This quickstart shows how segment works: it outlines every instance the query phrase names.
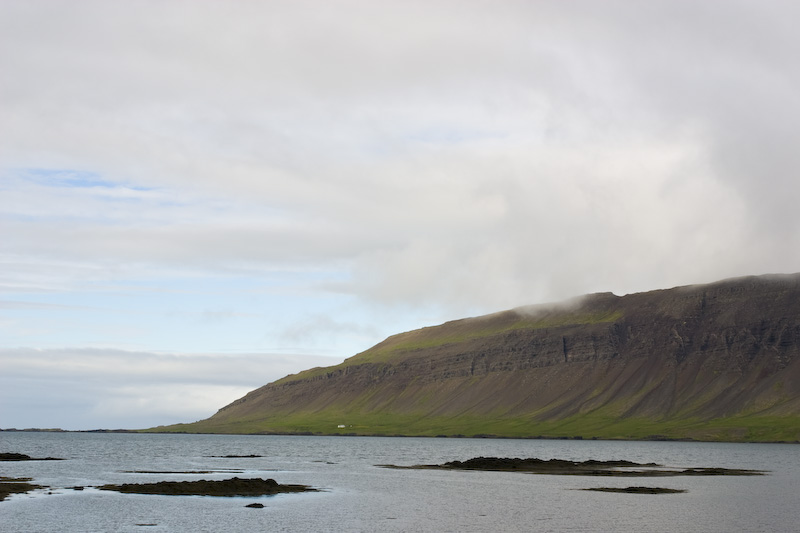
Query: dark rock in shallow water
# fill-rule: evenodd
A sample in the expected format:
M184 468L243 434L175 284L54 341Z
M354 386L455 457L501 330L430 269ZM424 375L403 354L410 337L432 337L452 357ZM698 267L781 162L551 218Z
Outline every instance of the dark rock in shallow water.
M29 478L14 478L0 477L0 502L11 494L24 493L37 489L40 489L44 487L27 482L32 480Z
M154 483L128 484L115 485L111 484L96 487L101 490L108 490L126 493L172 495L240 496L272 495L281 493L306 492L318 490L304 485L280 485L273 479L261 479L257 478L245 479L235 477L227 480L169 481L163 481Z
M528 458L524 459L514 458L480 457L462 461L453 461L445 463L441 466L445 468L462 469L493 470L548 471L560 471L606 469L621 467L655 467L660 465L653 463L644 464L623 460L613 460L607 461L589 460L581 462L557 459L544 460L536 458Z
M32 460L32 458L26 454L14 453L0 453L0 461L19 461Z
M632 486L632 487L621 488L609 487L599 487L583 489L580 490L606 492L623 493L636 494L670 494L683 493L688 492L684 489L675 489L655 487Z
M264 508L264 504L258 503L252 503L247 505L244 507L251 508Z
M50 461L55 460L61 460L63 459L51 457L41 458L34 458L29 456L25 454L9 452L0 453L0 461L39 461L46 460Z
M247 455L214 455L208 456L206 457L215 458L261 458L264 456L260 455L251 454Z
M583 462L555 459L545 460L534 458L521 459L517 458L479 457L461 461L452 461L439 465L416 465L412 466L378 465L389 468L434 469L505 471L539 474L631 477L657 477L691 475L715 476L726 475L748 476L755 475L764 475L763 471L740 469L729 469L714 467L706 468L668 469L655 463L639 463L623 460L600 461L588 460Z
M233 473L242 473L244 470L232 469L225 469L223 470L186 470L180 471L158 470L124 470L120 472L124 473L145 474L203 474L226 473L230 474Z

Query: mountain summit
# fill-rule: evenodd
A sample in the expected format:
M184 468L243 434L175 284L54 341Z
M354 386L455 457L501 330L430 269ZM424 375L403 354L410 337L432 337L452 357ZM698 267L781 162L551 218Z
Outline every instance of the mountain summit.
M715 283L619 296L608 293L592 294L560 304L525 307L475 318L469 318L395 335L338 365L308 370L263 386L199 422L158 428L154 431L226 433L301 433L324 434L613 438L681 438L742 441L800 441L800 274L736 278Z

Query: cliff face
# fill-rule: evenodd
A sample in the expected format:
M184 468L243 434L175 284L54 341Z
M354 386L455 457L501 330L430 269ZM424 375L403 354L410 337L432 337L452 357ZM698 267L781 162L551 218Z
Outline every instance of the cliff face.
M609 293L591 295L563 304L518 309L396 335L337 366L306 371L265 386L232 403L207 420L169 429L217 432L299 432L381 434L489 434L515 436L645 437L654 435L731 440L800 440L800 275L743 278L617 297Z

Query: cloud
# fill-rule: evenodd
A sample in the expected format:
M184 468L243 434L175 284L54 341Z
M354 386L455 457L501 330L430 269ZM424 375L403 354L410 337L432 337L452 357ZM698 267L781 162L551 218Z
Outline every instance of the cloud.
M6 27L17 54L4 56L15 81L6 84L11 120L4 158L22 164L54 153L99 177L103 190L76 193L54 211L80 210L90 201L89 216L66 225L30 210L36 219L7 222L14 252L29 257L39 254L121 264L190 264L213 269L242 266L337 264L424 296L450 271L454 294L467 294L477 285L545 297L535 286L566 286L543 266L556 263L595 279L577 284L575 291L604 282L624 291L634 271L658 270L635 285L657 285L740 271L791 267L797 256L770 263L736 251L757 245L772 257L780 244L764 240L762 230L793 240L796 217L788 202L797 186L787 169L796 167L791 118L799 112L788 91L798 73L786 52L793 39L785 26L787 6L726 5L725 12L699 5L689 12L671 3L556 6L512 3L501 8L472 3L453 16L453 5L408 3L377 6L274 3L268 6L199 4L188 19L182 6L81 4L78 8L54 1L48 18L31 7L9 7L18 19L37 17L40 24ZM677 241L694 251L693 270L674 258ZM133 203L105 211L113 191L125 192ZM599 276L575 265L586 257L610 274ZM478 291L472 299L479 305L506 303L509 297L488 299ZM733 243L723 230L732 219L741 221ZM459 274L468 256L474 275ZM404 269L384 269L382 257L391 265L397 259ZM392 290L377 291L393 302ZM98 223L110 215L117 224Z
M196 420L210 416L218 409L263 384L313 366L327 366L340 362L333 358L319 356L278 354L168 354L107 349L47 349L1 348L0 353L0 366L3 370L0 380L0 418L3 427L61 427L65 429L122 428L129 429Z
M294 345L300 344L305 345L324 344L329 343L330 336L352 336L360 339L366 337L377 337L381 334L374 327L366 326L356 321L350 321L344 322L335 320L328 314L313 313L306 316L301 320L296 321L278 333L278 338L287 343Z
M791 25L799 13L792 3L650 1L572 2L268 2L108 2L51 0L0 4L0 229L0 288L16 306L1 308L0 325L11 345L116 347L182 351L271 351L287 342L305 354L326 347L344 358L390 334L444 320L600 291L620 294L749 274L797 271L800 260L798 153L798 34ZM82 307L70 315L50 306Z

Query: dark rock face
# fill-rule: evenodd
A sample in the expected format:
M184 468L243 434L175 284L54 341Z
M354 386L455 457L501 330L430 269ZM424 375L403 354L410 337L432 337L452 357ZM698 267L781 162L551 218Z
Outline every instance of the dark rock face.
M800 416L800 274L741 278L708 284L620 296L608 293L591 295L567 304L512 310L483 317L461 320L394 336L336 367L297 374L260 388L223 409L206 422L208 427L239 419L270 418L294 413L321 412L333 405L342 413L357 404L360 412L416 413L423 417L451 416L468 412L477 416L526 416L539 421L557 420L600 410L619 418L640 417L663 420L679 418L703 419L754 414L761 416Z

